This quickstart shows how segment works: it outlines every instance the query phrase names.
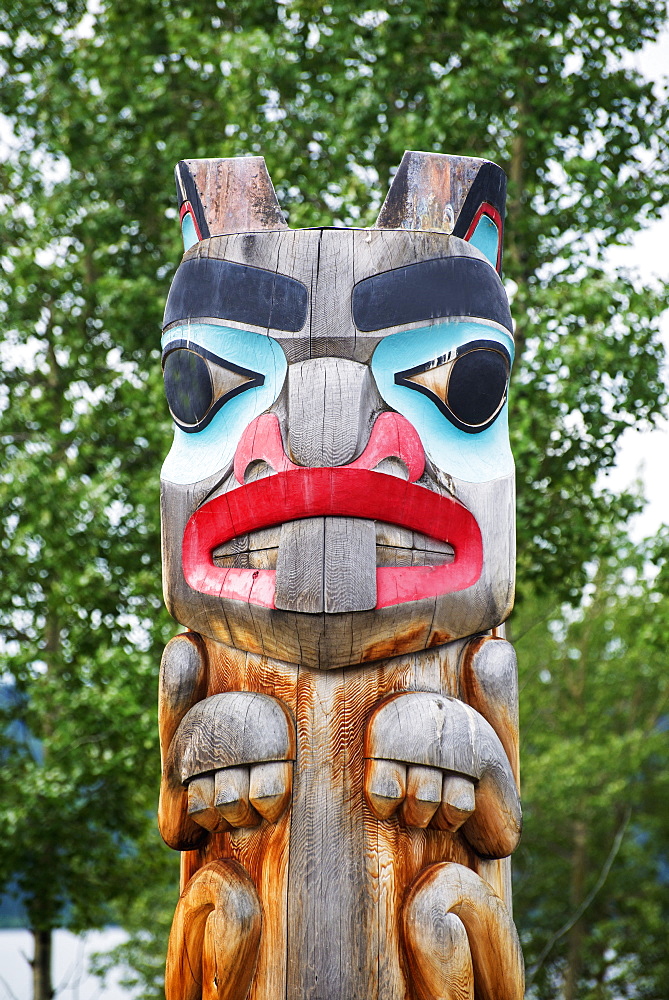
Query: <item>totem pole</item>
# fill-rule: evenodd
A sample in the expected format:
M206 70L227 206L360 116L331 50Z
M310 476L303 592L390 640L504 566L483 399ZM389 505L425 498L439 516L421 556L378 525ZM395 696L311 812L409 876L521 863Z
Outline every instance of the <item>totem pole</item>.
M175 172L186 252L168 294L162 343L165 386L176 435L162 472L164 590L169 611L188 630L171 640L162 659L159 710L163 767L159 822L164 841L182 853L182 888L170 939L166 978L167 1000L437 1000L521 1000L523 963L511 915L510 856L520 838L516 658L500 627L512 607L514 579L514 475L507 428L507 389L513 353L511 316L500 276L506 177L497 165L480 159L406 152L374 228L287 228L262 157L182 161Z

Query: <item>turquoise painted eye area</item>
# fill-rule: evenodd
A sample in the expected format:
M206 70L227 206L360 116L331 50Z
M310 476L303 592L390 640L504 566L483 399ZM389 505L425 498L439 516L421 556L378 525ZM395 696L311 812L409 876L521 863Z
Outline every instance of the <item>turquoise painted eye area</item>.
M164 481L180 485L191 484L202 481L229 468L234 458L235 450L245 429L251 421L275 402L284 383L287 367L286 355L278 342L268 336L209 322L193 322L172 326L162 335L163 365L166 378L165 387L175 427L173 444L164 462L161 475Z
M163 368L165 391L170 412L177 425L188 434L202 430L229 399L248 389L263 385L265 380L263 375L216 356L202 348L194 350L192 346L181 346L178 342L169 345L164 357Z
M501 344L490 341L475 341L420 365L398 372L394 379L396 385L401 385L419 392L428 397L456 428L471 434L476 434L490 427L500 412L506 399L511 362L510 356Z
M371 362L372 372L381 396L390 406L409 420L418 432L426 452L435 466L457 479L472 483L488 482L514 472L508 433L507 403L509 373L513 356L513 341L508 331L472 319L468 321L457 320L399 332L383 337L375 350Z

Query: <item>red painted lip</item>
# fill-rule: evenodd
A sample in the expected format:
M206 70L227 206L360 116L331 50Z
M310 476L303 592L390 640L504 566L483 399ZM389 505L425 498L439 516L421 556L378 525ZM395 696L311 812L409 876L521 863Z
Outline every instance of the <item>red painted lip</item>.
M197 592L274 608L275 571L218 567L213 564L212 551L237 536L292 520L321 516L345 516L384 521L417 531L452 545L456 556L450 564L422 567L377 567L377 609L461 590L473 585L480 577L483 560L481 532L474 516L457 501L388 474L347 467L297 468L280 472L223 494L206 503L191 515L184 531L182 553L184 576L190 587Z

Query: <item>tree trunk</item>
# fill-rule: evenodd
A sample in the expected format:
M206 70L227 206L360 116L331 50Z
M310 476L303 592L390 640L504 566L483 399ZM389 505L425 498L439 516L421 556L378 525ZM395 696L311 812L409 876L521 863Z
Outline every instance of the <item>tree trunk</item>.
M573 842L570 896L571 907L575 910L580 906L583 900L583 892L587 867L587 832L585 824L582 820L575 820L573 830ZM582 966L582 949L584 933L584 923L582 915L570 929L568 936L567 964L564 985L564 1000L575 1000Z
M51 966L52 944L52 929L45 930L41 929L33 929L34 947L34 955L31 963L33 975L33 1000L53 1000L54 992L52 983Z

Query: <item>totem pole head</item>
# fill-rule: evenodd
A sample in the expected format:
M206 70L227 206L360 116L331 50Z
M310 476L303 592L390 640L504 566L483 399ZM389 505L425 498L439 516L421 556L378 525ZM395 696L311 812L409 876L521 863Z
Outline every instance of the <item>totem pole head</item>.
M506 294L500 279L505 178L500 168L486 160L406 152L375 226L369 229L318 228L294 231L286 227L262 157L180 162L175 173L186 252L168 294L162 342L165 388L176 434L162 471L164 591L169 610L180 623L226 645L320 668L335 668L425 649L498 626L511 611L514 580L514 483L507 422L507 389L513 354L512 327Z

